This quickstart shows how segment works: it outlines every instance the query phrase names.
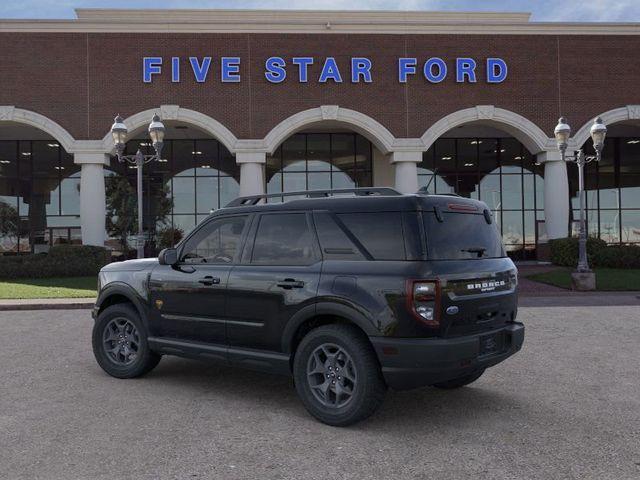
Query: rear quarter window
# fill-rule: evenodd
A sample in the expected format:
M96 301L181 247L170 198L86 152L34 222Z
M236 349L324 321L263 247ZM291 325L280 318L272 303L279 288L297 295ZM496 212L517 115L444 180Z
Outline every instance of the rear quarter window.
M376 260L407 260L404 240L402 216L401 212L381 212L379 213L345 213L336 215L344 225L371 255Z
M429 259L440 260L452 260L490 258L498 258L506 256L495 221L489 224L482 213L478 214L472 213L442 212L442 222L437 219L435 213L423 213L423 219L425 230L428 255Z

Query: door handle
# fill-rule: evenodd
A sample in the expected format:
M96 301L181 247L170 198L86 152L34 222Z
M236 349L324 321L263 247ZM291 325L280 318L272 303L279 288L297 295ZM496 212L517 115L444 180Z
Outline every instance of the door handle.
M208 276L206 276L198 280L198 282L206 286L210 286L220 284L220 278L216 277Z
M286 289L298 288L302 288L304 287L304 283L303 281L299 281L291 278L286 278L277 282L277 286Z

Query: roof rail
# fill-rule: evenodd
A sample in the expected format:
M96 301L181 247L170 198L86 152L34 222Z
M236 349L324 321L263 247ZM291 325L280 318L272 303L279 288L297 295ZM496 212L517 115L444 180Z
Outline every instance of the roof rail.
M392 188L384 187L375 187L371 188L359 188L319 190L309 190L257 195L238 197L230 202L224 208L255 205L262 200L272 198L279 198L291 196L304 196L308 198L324 198L332 196L336 194L352 193L356 196L397 196L402 194Z

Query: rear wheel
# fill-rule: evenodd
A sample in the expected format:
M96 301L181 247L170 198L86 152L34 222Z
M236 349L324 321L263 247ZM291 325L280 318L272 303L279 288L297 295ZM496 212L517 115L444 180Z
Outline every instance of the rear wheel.
M462 387L472 383L481 377L485 370L481 370L462 377L457 378L447 381L434 384L432 386L442 389L454 389Z
M112 376L119 378L131 378L141 376L154 368L160 360L161 356L150 350L147 341L147 333L144 325L136 309L127 304L117 304L108 307L100 313L94 325L92 337L93 352L98 363L105 372Z
M383 401L386 388L374 351L362 333L352 326L344 325L326 325L314 329L304 337L295 354L293 370L297 392L306 408L314 417L324 423L335 426L346 426L362 420L373 414Z

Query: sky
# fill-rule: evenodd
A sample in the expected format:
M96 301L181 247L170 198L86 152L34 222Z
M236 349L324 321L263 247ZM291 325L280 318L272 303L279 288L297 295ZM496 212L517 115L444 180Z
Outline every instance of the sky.
M165 8L233 8L256 9L329 9L370 10L411 10L482 11L503 11L532 12L532 21L640 22L640 0L469 0L289 0L285 1L265 0L26 0L0 0L0 18L75 18L74 8L156 8L160 4Z

